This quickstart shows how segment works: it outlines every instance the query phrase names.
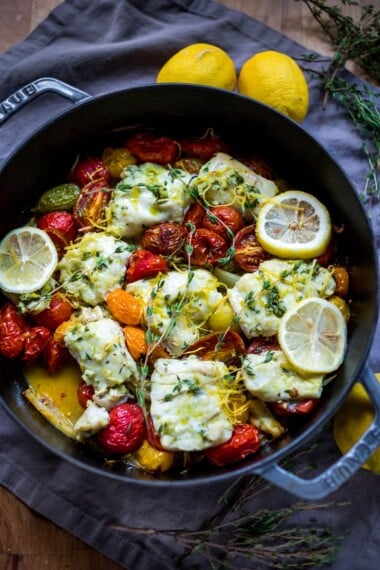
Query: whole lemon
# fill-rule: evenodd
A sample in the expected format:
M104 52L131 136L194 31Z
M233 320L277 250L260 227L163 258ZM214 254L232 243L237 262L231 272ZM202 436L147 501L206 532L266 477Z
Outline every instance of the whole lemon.
M334 417L333 424L334 438L339 449L343 454L347 453L366 430L372 422L374 417L374 410L366 391L360 383L354 385L342 407ZM378 448L363 465L364 468L371 471L376 474L380 475L380 448ZM379 381L380 375L376 374Z
M301 69L294 59L285 54L275 51L264 51L254 55L243 64L238 79L238 89L241 94L254 98L281 112L298 122L302 122L308 112L309 96L308 85Z
M158 74L156 81L159 83L168 83L166 82L200 84L223 88L229 90L234 90L236 85L237 77L235 67L233 62L229 55L222 49L214 45L205 43L198 43L189 45L177 52L163 65Z

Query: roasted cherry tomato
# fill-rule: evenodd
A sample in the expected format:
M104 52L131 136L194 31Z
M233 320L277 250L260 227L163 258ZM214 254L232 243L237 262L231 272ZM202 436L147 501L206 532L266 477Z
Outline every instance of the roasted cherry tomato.
M275 351L280 350L280 346L276 335L267 337L262 336L256 337L251 343L247 349L247 354L259 354L273 350Z
M270 405L271 409L276 415L284 417L290 416L307 414L311 412L317 406L319 399L308 399L310 400L299 401L279 402L271 403Z
M161 256L144 249L134 251L129 260L126 276L127 283L131 283L144 278L149 278L154 276L160 272L164 272L168 270L168 265L165 259Z
M202 223L202 227L215 232L223 237L223 238L228 240L240 231L244 226L244 221L240 213L230 206L222 206L211 207L204 217Z
M218 262L222 258L226 257L227 248L227 244L226 240L214 232L203 228L199 228L194 232L190 233L187 239L187 245L191 247L191 263L198 266L202 266L208 264L212 265Z
M218 334L212 333L202 337L187 349L186 354L193 354L204 360L219 360L224 362L230 366L238 366L240 363L240 357L245 354L245 346L242 338L238 333L231 331L226 331L228 332Z
M209 462L217 466L224 466L241 460L251 454L255 453L259 449L260 441L259 430L251 424L247 423L242 423L234 426L232 437L226 442L205 451L205 455Z
M184 139L180 142L180 145L182 154L199 159L205 162L211 159L217 152L229 152L229 147L216 135L210 133L203 137L192 137Z
M63 322L69 319L73 311L71 303L60 293L57 293L52 296L52 299L48 307L34 316L34 320L37 325L45 327L53 331Z
M45 364L48 370L49 374L53 374L57 372L61 369L63 365L70 357L70 355L66 347L62 346L56 342L52 334L51 334L42 352L42 357Z
M142 235L141 242L142 247L154 253L167 256L182 250L187 234L185 227L179 223L173 222L165 222L146 229Z
M263 249L257 240L254 225L250 225L245 227L239 231L235 237L234 244L235 253L234 254L234 260L240 268L247 272L255 272L261 262L268 258L268 254Z
M191 174L197 174L202 166L204 162L199 159L195 158L188 158L184 157L177 160L174 164L174 168L179 168L188 172Z
M171 138L157 135L153 133L148 132L146 133L137 133L132 135L126 142L126 146L132 153L139 162L151 162L163 165L174 163L178 155L179 150L176 142Z
M98 181L90 182L83 187L75 205L73 210L76 221L79 226L83 228L87 227L90 229L100 221L103 215L104 209L110 198L110 193L104 180L99 180Z
M26 322L22 315L18 313L16 307L10 302L6 302L0 309L0 354L8 358L15 358L21 354L24 348L25 344Z
M46 327L40 326L36 326L28 329L25 334L25 344L22 359L28 362L34 360L41 355L47 344L52 333Z
M110 182L111 178L110 173L100 158L88 157L81 160L74 167L69 176L70 181L77 184L81 187L83 187L89 183L100 181L106 184Z
M66 211L56 211L44 214L37 219L37 226L48 234L56 246L59 253L63 253L64 248L66 247L76 238L78 230L74 215Z
M126 454L134 451L140 447L146 435L146 428L144 415L140 406L133 403L126 403L115 406L110 412L110 421L109 425L98 432L98 442L107 452L117 454Z
M80 405L82 406L85 410L87 406L87 402L92 400L93 399L94 391L94 387L90 384L85 384L87 383L83 381L78 385L77 392L77 398Z
M331 264L334 256L335 251L334 250L334 245L332 240L331 239L325 250L317 259L317 261L321 266L326 267Z
M250 156L243 159L244 164L245 164L252 170L256 173L267 179L272 180L274 179L274 172L271 166L260 156L255 154L251 154Z
M196 228L202 227L203 220L206 214L205 208L198 202L194 202L186 213L184 219L183 223L187 228L189 230L193 230L192 225Z
M160 438L157 432L154 427L153 421L150 415L149 414L146 421L147 435L147 439L150 445L157 449L161 451L163 450L163 448L161 444Z

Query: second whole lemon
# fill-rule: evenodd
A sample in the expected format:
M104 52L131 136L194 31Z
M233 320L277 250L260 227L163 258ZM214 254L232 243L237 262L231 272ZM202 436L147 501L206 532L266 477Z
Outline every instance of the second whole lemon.
M238 89L241 94L251 97L272 107L298 122L302 122L308 112L309 98L308 86L304 74L295 60L286 54L275 51L264 51L254 55L243 64L238 79Z
M217 46L206 43L195 43L187 46L177 52L163 65L158 74L156 82L161 83L166 83L170 82L179 83L187 83L207 85L221 88L229 90L234 90L236 85L237 77L234 63L230 57L224 50Z

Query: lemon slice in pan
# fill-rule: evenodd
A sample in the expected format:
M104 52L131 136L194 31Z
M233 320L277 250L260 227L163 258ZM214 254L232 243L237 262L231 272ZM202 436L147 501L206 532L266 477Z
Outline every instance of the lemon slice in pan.
M278 336L281 348L292 365L302 372L314 374L323 374L333 372L342 364L345 353L347 340L346 323L340 310L332 303L324 299L313 297L301 301L284 314L280 321Z
M32 292L42 288L54 272L58 260L57 251L53 242L46 232L34 227L25 226L14 230L8 233L3 239L0 244L0 288L5 292L17 294L23 294Z
M322 254L331 238L331 222L328 210L317 198L310 194L295 190L291 190L282 193L264 204L258 215L256 230L257 238L264 249L270 253L281 258L300 259L314 258Z

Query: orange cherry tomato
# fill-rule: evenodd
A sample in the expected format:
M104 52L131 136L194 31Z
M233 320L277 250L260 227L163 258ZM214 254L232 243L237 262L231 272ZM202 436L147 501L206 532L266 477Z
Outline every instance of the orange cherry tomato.
M211 207L204 217L202 223L202 227L215 232L225 239L229 240L244 227L244 220L240 213L230 206L222 206Z
M141 242L142 247L154 253L168 256L181 251L187 235L185 227L179 223L173 222L163 222L165 223L158 224L146 229L142 235Z
M174 163L179 153L178 144L173 139L148 132L143 133L134 133L126 142L126 146L139 162L151 162L163 165Z
M260 445L260 439L259 430L251 424L247 423L243 423L234 425L232 437L228 441L205 451L205 455L209 462L217 466L222 466L237 462L257 451Z
M53 331L63 322L69 319L73 311L73 308L70 302L60 293L55 293L52 297L51 301L48 307L34 316L35 323L39 326L43 326Z
M141 323L143 314L143 310L142 301L138 297L123 289L118 288L111 291L106 298L106 304L113 317L121 323L125 325L137 325Z
M126 279L128 283L131 283L138 280L153 277L160 272L168 271L169 267L165 259L159 255L144 249L139 249L134 251L129 260L128 266L126 274Z
M216 233L207 229L200 228L193 232L190 233L187 239L187 247L191 247L191 253L189 254L192 264L199 266L203 266L207 264L212 265L218 262L220 259L225 257L227 252L227 244L226 240Z
M240 357L245 354L245 344L240 334L232 331L228 331L225 333L217 334L213 333L203 336L196 342L187 349L186 354L193 354L204 360L219 360L225 362L228 366L240 365Z
M239 231L235 237L234 244L234 260L240 268L247 272L252 272L256 271L260 263L269 257L267 253L263 249L257 240L254 225L250 225L245 227Z

